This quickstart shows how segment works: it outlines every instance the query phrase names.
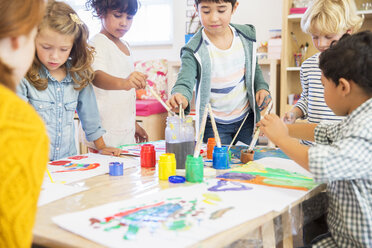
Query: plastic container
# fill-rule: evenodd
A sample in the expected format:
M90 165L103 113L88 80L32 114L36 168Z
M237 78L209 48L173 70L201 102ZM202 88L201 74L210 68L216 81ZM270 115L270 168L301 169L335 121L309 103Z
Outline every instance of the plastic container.
M160 156L158 165L159 169L159 179L162 180L169 180L167 179L171 176L175 176L176 174L176 162L175 155L172 153L165 153Z
M204 173L204 165L202 157L200 154L198 158L194 158L193 155L187 155L186 164L186 181L194 183L198 183L203 181Z
M150 144L145 144L141 146L140 156L141 162L141 167L149 168L150 167L154 167L156 163L156 155L154 145Z
M241 162L245 164L249 162L254 160L254 155L255 151L253 150L241 150Z
M186 156L194 153L194 148L195 142L194 144L195 135L194 129L192 123L192 118L188 117L184 119L181 119L177 116L168 116L167 119L167 124L165 132L166 148L166 153L175 153L176 163L177 169L185 169Z
M223 146L219 147L215 146L213 153L213 168L218 169L228 169L229 167L229 156L227 146Z
M270 39L276 39L281 38L281 34L282 30L280 29L270 29L269 31L269 35Z
M207 157L208 159L212 159L213 157L213 152L214 148L216 145L216 143L215 138L208 138L207 147Z
M109 175L112 176L122 176L123 174L123 163L117 162L110 162L109 165Z
M302 54L300 53L295 53L294 56L294 63L296 67L300 67L302 63Z

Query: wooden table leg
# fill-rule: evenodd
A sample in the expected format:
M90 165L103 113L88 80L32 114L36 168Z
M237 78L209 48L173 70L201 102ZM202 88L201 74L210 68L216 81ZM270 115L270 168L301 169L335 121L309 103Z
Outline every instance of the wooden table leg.
M283 248L292 248L293 246L292 226L292 217L289 211L286 211L286 212L282 214L282 219L283 237Z
M261 234L263 246L263 248L275 248L276 246L275 231L274 224L273 220L268 221L268 222L261 226Z

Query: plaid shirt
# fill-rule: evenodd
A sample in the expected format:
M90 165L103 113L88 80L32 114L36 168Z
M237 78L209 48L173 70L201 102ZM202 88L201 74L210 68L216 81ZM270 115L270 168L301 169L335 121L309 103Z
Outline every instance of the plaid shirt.
M327 194L329 198L329 204L327 220L331 237L325 238L315 244L313 247L372 247L372 98L361 105L342 121L336 124L319 124L315 130L315 136L316 146L309 148L309 167L314 176L315 180L328 183L327 190Z

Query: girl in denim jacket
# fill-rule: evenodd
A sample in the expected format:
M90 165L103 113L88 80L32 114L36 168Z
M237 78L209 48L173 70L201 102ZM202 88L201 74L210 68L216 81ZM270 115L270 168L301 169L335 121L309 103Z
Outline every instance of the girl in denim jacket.
M101 154L112 155L120 155L120 149L107 147L102 137L105 132L101 126L95 95L91 83L93 79L93 71L91 67L94 50L87 44L88 32L87 26L80 20L76 13L70 6L63 2L49 1L43 21L39 26L36 38L36 56L32 65L26 76L22 81L18 90L19 95L31 104L45 121L50 139L50 160L55 160L76 154L73 118L76 110L80 119L88 141L93 141L97 149Z

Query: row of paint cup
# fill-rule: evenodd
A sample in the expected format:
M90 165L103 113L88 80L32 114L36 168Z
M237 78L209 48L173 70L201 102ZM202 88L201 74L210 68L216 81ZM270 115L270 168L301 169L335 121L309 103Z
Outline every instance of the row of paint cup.
M185 164L186 170L186 180L189 182L202 182L204 174L203 173L204 166L202 157L194 158L193 155L187 155ZM174 153L165 153L160 156L159 161L159 180L167 180L171 176L176 176L176 159ZM156 163L156 154L154 146L150 144L145 144L141 146L140 159L141 157L141 167L148 168L155 167Z
M187 155L185 163L186 175L186 181L195 183L203 181L204 172L204 164L202 156L195 158L191 155ZM165 153L160 156L159 161L159 180L167 180L171 176L176 176L176 159L174 153ZM212 154L213 162L213 168L218 169L229 169L229 158L227 146L220 146L222 147L213 146ZM150 144L145 144L141 146L141 151L140 155L141 161L141 167L148 168L155 167L156 163L156 154L155 150L154 145ZM211 150L212 149L208 149L207 152Z

